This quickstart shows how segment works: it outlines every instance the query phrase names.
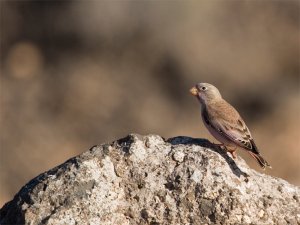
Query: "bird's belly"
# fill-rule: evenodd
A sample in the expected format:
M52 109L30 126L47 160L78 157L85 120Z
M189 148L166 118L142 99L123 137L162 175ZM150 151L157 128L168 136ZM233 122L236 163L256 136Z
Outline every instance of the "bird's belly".
M221 134L218 132L208 124L207 124L205 120L203 118L203 121L206 127L213 137L219 141L220 142L227 146L229 146L233 145L233 143Z

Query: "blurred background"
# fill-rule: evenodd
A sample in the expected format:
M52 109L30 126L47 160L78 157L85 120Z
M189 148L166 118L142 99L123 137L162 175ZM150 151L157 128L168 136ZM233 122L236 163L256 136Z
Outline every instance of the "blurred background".
M133 132L143 134L156 133L166 138L181 135L204 138L214 141L202 124L198 102L189 93L189 88L198 82L209 82L218 87L225 98L237 108L247 123L260 149L273 168L264 172L287 180L293 184L300 185L299 153L300 141L300 68L299 64L300 44L299 22L300 12L299 1L208 1L166 1L33 1L1 1L1 19L0 134L1 157L0 168L0 207L7 201L28 181L39 174L87 150L93 145L112 141ZM246 154L238 151L252 168L262 172L254 160Z

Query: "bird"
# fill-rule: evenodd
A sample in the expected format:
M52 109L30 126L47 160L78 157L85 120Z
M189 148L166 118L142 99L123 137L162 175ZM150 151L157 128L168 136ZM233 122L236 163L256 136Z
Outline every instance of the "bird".
M198 83L190 89L190 93L197 98L200 103L201 107L201 114L203 122L206 127L213 137L218 140L222 144L214 144L225 148L232 156L234 160L237 156L236 151L239 147L240 148L247 151L258 163L263 170L267 167L272 168L268 162L262 157L249 130L244 121L236 109L225 100L223 98L219 91L216 87L211 84L207 83Z

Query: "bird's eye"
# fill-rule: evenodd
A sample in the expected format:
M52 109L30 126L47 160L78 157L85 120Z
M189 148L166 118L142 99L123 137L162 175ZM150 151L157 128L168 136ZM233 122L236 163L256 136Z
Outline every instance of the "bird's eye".
M204 91L208 89L205 87L201 87L201 91L202 90Z

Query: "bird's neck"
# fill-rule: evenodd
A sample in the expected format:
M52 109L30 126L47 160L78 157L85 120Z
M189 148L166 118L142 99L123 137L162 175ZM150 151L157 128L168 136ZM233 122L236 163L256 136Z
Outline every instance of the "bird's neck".
M219 103L217 102L224 100L221 98L213 98L215 99L208 98L202 99L204 98L198 98L199 101L201 105L202 110L204 110L208 107L207 106L217 103Z

